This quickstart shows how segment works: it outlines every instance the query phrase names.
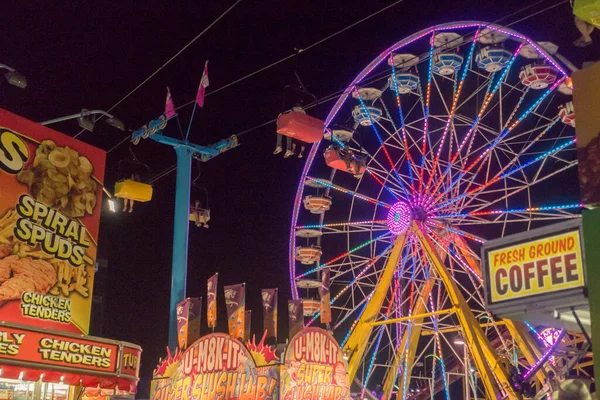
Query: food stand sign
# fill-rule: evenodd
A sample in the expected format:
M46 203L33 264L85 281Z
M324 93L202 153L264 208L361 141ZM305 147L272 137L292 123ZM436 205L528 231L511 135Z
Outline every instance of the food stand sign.
M277 365L269 365L261 367L257 367L252 355L242 342L222 333L215 333L204 336L192 344L182 353L178 351L174 356L170 356L165 360L160 362L154 373L150 396L151 400L228 399L245 400L274 400L279 399L279 371Z
M10 362L37 367L43 365L78 371L89 371L109 373L116 373L118 364L119 348L118 344L97 341L92 338L81 338L66 336L24 328L8 326L0 326L0 361L5 362Z
M0 109L0 320L58 330L87 334L89 327L103 181L106 152L29 120Z
M583 252L581 226L580 221L568 221L566 222L487 242L482 249L483 271L486 290L486 300L489 308L493 311L503 311L509 313L537 309L562 308L582 302L586 280Z
M349 389L346 364L341 350L338 343L330 333L320 328L305 328L296 334L290 342L286 351L285 363L282 367L281 382L283 400L319 400L323 399L336 400L349 399Z

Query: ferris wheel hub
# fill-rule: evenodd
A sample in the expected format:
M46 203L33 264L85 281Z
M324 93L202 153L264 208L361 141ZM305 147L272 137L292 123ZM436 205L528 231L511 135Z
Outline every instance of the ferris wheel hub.
M388 213L387 220L387 224L389 229L391 233L395 235L399 235L405 232L408 228L413 217L412 211L407 202L399 201L393 205L390 209Z

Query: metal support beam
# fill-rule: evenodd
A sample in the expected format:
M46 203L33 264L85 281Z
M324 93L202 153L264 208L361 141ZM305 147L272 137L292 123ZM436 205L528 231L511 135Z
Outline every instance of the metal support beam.
M516 323L511 320L505 319L504 322L508 330L515 343L526 359L530 366L533 366L540 357L541 353L538 347L531 342L526 340L526 335L529 335L523 323ZM546 377L544 369L543 369L536 372L536 377L543 386Z
M342 350L344 354L349 355L348 366L348 380L353 381L358 370L359 365L362 363L365 351L373 328L371 324L377 317L382 307L391 283L406 240L406 233L397 237L390 256L379 279L379 282L371 298L366 305L364 310L357 324L351 334L346 344Z
M176 304L186 298L187 267L189 224L189 212L191 185L191 164L193 153L189 148L182 146L177 146L175 149L177 159L175 206L172 263L172 276L170 300L169 337L168 345L170 349L175 349L178 345Z
M407 376L409 380L411 376L419 338L422 330L422 318L410 321L411 329L405 329L398 350L395 355L392 367L386 375L383 387L384 394L382 399L386 400L391 398L392 390L396 382L401 363L405 361L406 367L402 374ZM420 295L417 299L413 311L413 316L419 315L423 316L426 309L426 305L434 283L434 280L431 276L424 285ZM403 395L404 385L401 385L397 393L396 399L404 399Z
M488 396L494 400L505 396L499 389L496 383L496 378L510 399L520 399L521 397L513 388L506 373L502 368L487 338L479 326L478 322L452 277L443 264L435 250L434 244L424 230L420 222L413 221L412 228L433 265L437 275L443 282L452 305L457 308L456 314L465 336L465 340L479 372Z
M429 317L437 315L444 315L453 313L457 310L454 307L449 309L439 310L438 311L416 314L414 314L409 316L373 322L370 323L371 326L378 326L417 319L424 319L425 317Z
M169 337L168 344L173 352L178 345L177 334L177 320L176 307L177 303L185 299L186 293L187 265L189 226L190 197L191 187L192 159L194 158L205 162L220 154L237 146L238 142L235 135L207 146L200 146L185 140L181 140L163 135L162 130L166 127L167 120L163 117L153 120L146 126L132 133L131 140L135 145L142 139L149 138L157 142L173 147L177 156L174 228L172 262L172 276L170 300Z
M504 325L504 321L496 321L494 322L481 323L478 325L482 328L486 328L491 327L494 325ZM446 333L462 331L463 330L459 327L454 327L456 328L447 328L439 329L438 333ZM431 336L435 334L435 331L429 330L425 330L420 334L423 336Z

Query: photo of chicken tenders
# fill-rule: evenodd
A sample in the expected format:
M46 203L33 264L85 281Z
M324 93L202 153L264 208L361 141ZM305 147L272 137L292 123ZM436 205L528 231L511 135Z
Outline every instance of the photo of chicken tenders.
M57 281L55 268L49 262L28 257L24 258L19 258L19 256L13 255L0 259L0 301L12 300L21 298L22 294L26 292L33 292L41 294L46 294Z

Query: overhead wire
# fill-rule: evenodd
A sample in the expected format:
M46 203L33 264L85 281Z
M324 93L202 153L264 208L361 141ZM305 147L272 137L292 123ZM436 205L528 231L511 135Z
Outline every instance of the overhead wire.
M404 0L400 0L384 8L371 15L366 17L343 29L331 35L323 40L323 39L308 47L304 50L311 48L336 35L379 13L396 4ZM540 14L570 1L568 0L563 0L558 3L553 4L547 7L516 21L505 24L506 28ZM334 99L347 89L341 89L318 100L305 106L304 109L309 109ZM495 24L547 1L549 0L539 0L503 17L496 20L490 24ZM234 135L238 137L268 125L276 122L276 118L270 120L240 132ZM176 164L171 166L151 180L152 183L158 181L172 172L176 169ZM125 139L106 152L109 153L130 138L126 137ZM367 83L371 83L382 78L376 75ZM235 81L212 92L214 93L238 81ZM176 108L179 109L188 105L192 104L195 100ZM249 73L244 79L253 75ZM387 76L388 72L380 74ZM463 37L468 35L464 34Z
M227 9L211 23L202 31L191 40L182 48L174 55L149 76L133 89L122 98L110 108L106 111L109 113L115 108L128 98L141 87L168 65L195 42L201 37L213 26L229 13L232 9L236 7L242 0L237 0ZM83 133L86 129L82 129L79 133L74 136L76 138ZM103 115L98 118L101 119Z
M405 0L398 0L386 6L379 10L327 36L308 46L278 60L231 82L212 91L207 93L205 97L212 95L262 72L288 60L293 58L299 54L307 51L342 33L367 20L395 6L404 1ZM128 136L107 151L107 154L111 152L130 138ZM177 107L176 106L176 111L194 103L195 99ZM123 98L122 100L110 109L109 112L124 100ZM83 131L82 129L75 137L79 136Z

